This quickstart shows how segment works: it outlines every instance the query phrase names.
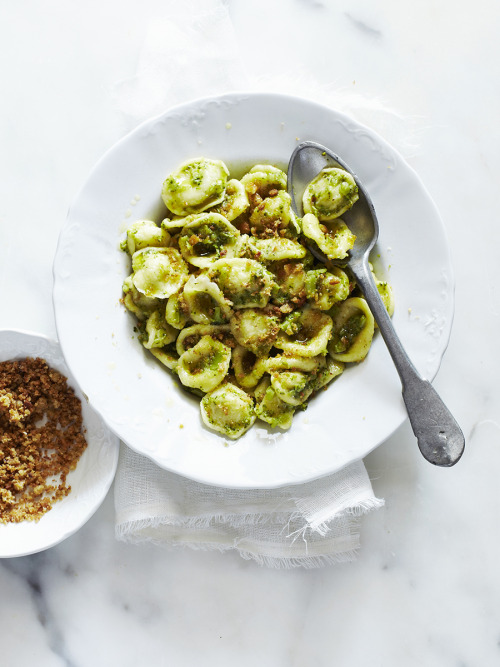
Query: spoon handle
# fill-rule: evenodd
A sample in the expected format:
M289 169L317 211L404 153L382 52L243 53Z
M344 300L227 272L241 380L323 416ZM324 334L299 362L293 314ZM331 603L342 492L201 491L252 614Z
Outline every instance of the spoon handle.
M372 277L368 262L365 260L361 262L352 262L350 266L370 308L393 360L401 380L403 396L412 428L417 440L420 451L427 460L437 466L450 467L459 460L464 450L465 442L463 434L458 424L429 381L422 379L409 358L398 337Z

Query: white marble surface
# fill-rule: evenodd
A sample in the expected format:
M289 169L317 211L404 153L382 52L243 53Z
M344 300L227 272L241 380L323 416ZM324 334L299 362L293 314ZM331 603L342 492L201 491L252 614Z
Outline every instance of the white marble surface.
M115 542L112 495L81 531L52 550L30 557L0 561L1 665L60 667L160 665L365 666L487 667L500 664L500 491L499 364L494 339L500 327L497 250L500 242L496 210L497 185L500 181L498 116L500 111L499 9L495 0L424 0L416 5L389 0L356 2L308 0L201 2L174 3L170 0L71 3L26 1L0 4L0 91L0 242L1 328L21 328L55 336L51 296L53 255L67 209L99 155L147 115L168 105L170 90L179 98L192 95L190 62L205 69L200 96L242 84L256 88L277 87L320 98L337 94L405 153L436 201L447 229L456 273L456 314L450 344L435 384L463 427L468 448L457 468L435 469L420 458L408 424L365 460L377 494L386 499L386 507L363 519L361 552L357 562L313 571L264 569L233 554L172 551ZM200 19L212 46L199 55L195 48Z

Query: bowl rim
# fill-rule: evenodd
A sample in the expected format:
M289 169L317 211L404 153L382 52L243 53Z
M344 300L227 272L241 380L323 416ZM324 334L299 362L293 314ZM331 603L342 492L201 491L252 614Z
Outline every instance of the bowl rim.
M85 181L74 198L65 221L70 221L74 206L79 200L86 188L89 180L114 151L118 149L135 135L140 135L146 129L168 116L189 112L198 107L204 107L213 102L227 101L236 103L248 99L256 99L262 102L268 100L306 104L322 113L328 112L360 128L376 141L379 146L386 148L400 160L421 190L425 193L428 205L432 208L435 219L439 222L440 231L445 241L445 255L442 260L447 269L449 300L445 329L440 339L440 349L432 375L427 376L429 380L433 380L439 370L450 339L454 315L454 299L455 283L452 265L450 247L444 225L439 211L434 201L417 172L406 161L396 149L373 129L345 113L307 96L298 96L280 92L276 93L242 90L208 96L196 97L190 100L174 105L155 115L142 121L108 148L97 161L88 173ZM211 481L201 476L170 468L124 439L125 444L138 453L150 459L161 468L204 484L237 489L268 489L308 482L328 475L349 464L348 462L329 471L317 472L301 477L299 481L281 478L272 483L257 484L253 483L248 485L238 482L234 484L222 483L217 480ZM59 249L65 230L64 225L60 233L53 266L54 281L53 300L55 301L59 281L58 270ZM374 442L371 448L353 461L362 458L378 447L402 425L408 417L402 416L392 429L387 431L383 438ZM56 327L58 326L57 309L55 309L56 317ZM99 413L100 409L93 405L94 409ZM113 425L109 424L108 428L113 429ZM117 436L123 439L122 433Z

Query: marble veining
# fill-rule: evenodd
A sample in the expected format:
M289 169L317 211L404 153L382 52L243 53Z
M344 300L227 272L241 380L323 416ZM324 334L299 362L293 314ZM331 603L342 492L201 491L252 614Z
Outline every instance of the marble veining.
M375 39L380 39L384 36L380 30L373 27L363 21L356 18L350 13L346 11L345 15L348 19L355 27L368 36Z
M182 5L172 0L88 2L80 13L61 0L49 3L0 3L0 22L5 28L0 42L2 106L0 113L0 282L2 289L1 328L31 330L53 338L52 261L66 212L95 162L113 143L139 123L162 112L165 105L234 90L266 90L303 95L334 106L378 132L404 154L431 193L446 227L455 274L456 306L450 343L434 383L466 434L466 451L458 466L444 471L423 462L407 421L365 460L377 496L385 499L385 506L363 519L358 561L316 570L270 571L235 555L163 549L150 544L131 545L115 541L113 496L109 494L97 512L78 532L48 551L20 558L0 560L0 665L4 667L225 666L254 667L495 667L500 664L500 492L500 393L496 344L500 312L495 303L499 272L496 254L500 245L495 184L500 182L498 127L500 56L498 4L494 1L424 0L415 8L395 0L328 3L320 0L186 0ZM440 322L427 323L428 335L439 336Z

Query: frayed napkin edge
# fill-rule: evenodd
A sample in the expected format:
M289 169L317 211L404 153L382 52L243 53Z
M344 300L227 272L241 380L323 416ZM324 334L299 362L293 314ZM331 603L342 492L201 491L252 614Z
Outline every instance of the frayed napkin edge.
M220 553L234 550L245 560L254 561L258 566L276 569L315 569L331 565L355 561L360 550L359 535L359 521L362 516L384 506L385 500L372 497L360 501L358 505L346 508L336 515L312 528L300 512L279 514L229 515L218 515L203 517L194 517L187 520L168 516L131 520L115 524L115 536L118 541L136 545L149 544L160 546L169 551L173 551L181 547L188 548L194 551L216 551ZM232 528L240 528L244 525L264 524L272 522L285 526L290 525L294 521L304 521L304 526L288 534L292 545L297 540L303 541L308 549L307 533L314 533L326 539L332 523L346 517L350 524L348 532L342 538L332 537L330 542L326 541L322 546L327 552L319 554L299 556L274 556L265 552L269 545L261 545L261 550L244 548L240 548L238 539L226 544L213 541L202 542L186 538L186 540L158 538L144 534L149 530L158 531L164 528L183 528L187 530L207 529L215 526L219 523ZM349 546L344 549L338 547L345 541ZM315 549L319 546L316 542Z
M116 527L115 533L118 540L133 545L143 545L148 544L160 547L166 551L173 552L180 548L189 549L193 551L214 552L224 553L234 551L245 560L254 562L259 566L274 569L284 569L288 570L297 568L316 569L332 565L352 562L356 560L360 549L359 533L355 533L347 537L355 544L353 546L343 550L320 554L299 556L277 556L241 548L236 543L228 544L223 544L216 542L191 542L174 540L167 542L161 539L142 535L140 524L144 524L141 529L151 528L149 520L133 521L133 528L124 525Z

